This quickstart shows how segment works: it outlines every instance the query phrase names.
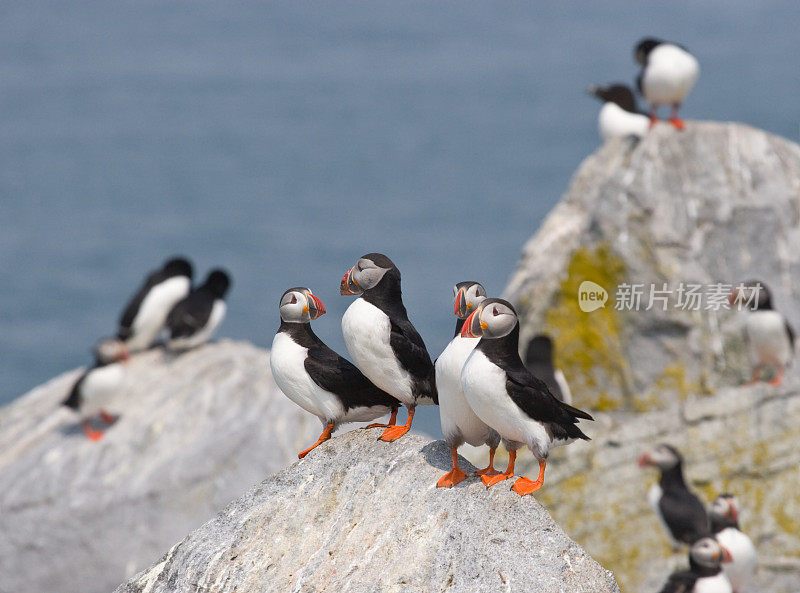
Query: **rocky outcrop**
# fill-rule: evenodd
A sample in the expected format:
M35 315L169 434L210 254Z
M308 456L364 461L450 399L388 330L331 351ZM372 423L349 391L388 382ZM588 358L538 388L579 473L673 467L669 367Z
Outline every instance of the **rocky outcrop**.
M77 415L60 405L81 371L68 372L0 409L0 589L17 593L55 591L106 592L157 559L162 552L268 474L296 459L296 454L317 436L319 421L301 411L281 394L270 377L268 352L245 343L221 341L170 359L159 350L138 354L128 363L127 382L108 409L121 417L99 443L84 438Z
M377 440L378 429L354 431L325 443L303 460L270 477L169 550L161 560L118 589L116 593L151 593L213 591L217 593L240 591L433 592L522 591L588 593L619 592L613 577L564 534L533 497L521 498L502 485L488 490L474 477L450 490L435 488L436 481L450 466L450 453L442 441L432 442L411 433L391 445ZM465 462L465 471L475 470Z

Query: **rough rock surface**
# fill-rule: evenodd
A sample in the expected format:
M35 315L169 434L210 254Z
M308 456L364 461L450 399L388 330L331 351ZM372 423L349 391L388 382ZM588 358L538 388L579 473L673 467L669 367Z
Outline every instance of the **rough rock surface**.
M524 248L522 259L504 295L518 304L523 318L523 339L543 330L555 337L559 361L580 404L604 410L623 409L640 411L663 405L690 393L709 392L749 377L749 365L744 364L737 326L741 316L726 310L715 311L707 299L718 282L729 286L754 277L766 281L773 291L775 304L798 326L800 316L800 258L800 146L752 127L732 123L690 122L680 134L666 124L658 125L639 143L624 139L610 141L583 162L563 199ZM587 279L607 289L609 298L605 307L586 314L579 306L578 287ZM630 300L615 297L620 283L645 285L641 311L617 311L615 307ZM700 284L705 297L700 311L676 307L679 284ZM665 312L659 299L648 312L651 283L672 292Z
M412 434L390 445L376 440L380 430L354 431L325 443L303 460L270 477L174 547L156 564L117 589L117 593L276 591L394 592L475 592L479 591L601 593L619 591L611 572L604 570L561 530L533 497L521 498L502 484L487 491L475 477L450 490L434 488L436 480L449 468L450 454L442 441L432 442ZM475 469L464 462L466 471Z
M87 441L80 429L78 416L60 405L81 371L69 372L26 394L0 411L0 590L14 593L63 591L106 592L157 559L162 552L265 476L288 464L316 435L320 422L304 413L281 394L270 377L268 352L248 344L226 341L207 345L171 360L158 350L136 355L128 364L127 383L108 410L121 416L100 442Z

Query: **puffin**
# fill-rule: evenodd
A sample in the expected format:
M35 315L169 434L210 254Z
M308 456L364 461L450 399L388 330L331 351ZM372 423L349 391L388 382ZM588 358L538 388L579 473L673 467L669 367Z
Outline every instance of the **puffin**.
M721 568L732 560L729 551L712 537L706 536L696 541L691 547L689 553L689 559L690 569L673 573L662 588L660 593L732 593L731 584Z
M554 367L553 360L553 343L550 337L544 334L538 334L531 339L526 352L525 365L532 374L544 382L552 394L558 399L568 404L572 404L572 395L563 373L560 369Z
M495 453L500 441L500 435L478 418L466 400L461 384L461 373L464 363L478 342L478 338L462 337L461 331L466 318L487 296L484 287L477 282L465 281L454 285L454 313L457 319L454 336L434 364L442 433L451 452L453 465L452 470L443 476L437 483L437 487L451 487L466 479L466 474L458 466L458 447L466 442L474 446L489 445L489 465L484 469L476 471L476 475L484 475L493 476L498 474L493 465Z
M640 139L647 134L650 128L650 119L638 109L633 91L627 85L616 83L607 86L589 85L587 92L604 102L598 117L598 130L601 137L604 141L612 138L634 136Z
M769 383L776 386L781 384L784 375L794 356L795 333L788 321L782 314L773 309L771 291L762 281L751 280L734 287L729 298L731 305L747 311L747 319L745 323L745 334L753 367L751 379L751 384L761 380L761 375L765 367L771 367L775 373Z
M209 273L204 283L192 290L190 294L176 304L168 314L166 322L166 327L168 332L167 347L171 350L179 351L194 348L208 341L223 319L226 312L226 304L224 298L230 287L230 277L228 273L220 269L215 269Z
M639 456L638 463L640 467L654 466L660 470L660 481L652 486L648 494L648 502L654 510L670 536L674 548L678 549L682 544L691 544L710 533L707 514L704 506L700 499L688 489L682 471L683 459L676 449L666 444L661 444Z
M699 64L695 57L682 46L655 38L644 38L635 47L634 54L636 62L641 65L642 69L637 79L637 84L639 91L650 105L650 116L651 126L658 122L658 109L660 105L671 105L670 123L678 130L684 129L685 125L678 117L678 109L691 90L699 75Z
M379 439L390 443L410 431L416 405L438 405L433 363L421 337L408 318L402 299L400 271L387 256L379 253L368 253L361 257L343 276L340 286L341 295L360 295L348 308L342 318L342 332L347 349L359 370L377 386L402 402L408 408L408 417L405 425L399 426L391 422Z
M394 419L400 404L398 400L375 386L351 363L326 346L312 330L310 322L322 316L326 311L322 302L307 287L293 287L284 292L279 303L281 323L273 341L270 357L270 366L277 385L288 398L305 410L317 416L323 423L324 429L317 441L310 447L300 452L298 456L301 460L312 450L330 438L337 426L346 422L369 421L390 413Z
M749 537L740 530L738 521L739 511L738 501L732 494L724 493L716 497L709 507L709 514L712 533L716 539L731 554L731 562L724 564L723 571L730 581L734 593L742 593L747 590L747 585L755 573L757 566L757 554L755 546Z
M519 321L513 306L503 299L490 298L482 301L465 321L461 333L462 337L481 338L464 364L461 374L462 387L470 407L481 420L499 433L509 454L509 463L505 472L494 476L482 476L481 480L488 487L513 476L517 449L524 445L531 450L539 463L539 473L536 481L521 476L511 487L521 497L536 491L543 485L547 458L552 447L570 443L577 439L590 440L577 425L580 419L593 420L592 416L557 399L542 380L537 378L526 369L519 355Z
M68 396L62 403L66 407L83 414L85 418L82 423L82 429L87 438L93 441L101 440L105 433L105 429L95 429L92 425L92 419L98 415L108 427L117 420L114 416L105 411L104 406L109 398L117 392L123 381L125 373L123 365L130 357L129 352L124 342L115 337L101 339L94 348L95 364L81 375L73 386Z
M126 306L120 318L117 337L124 342L129 352L137 352L150 348L163 329L167 316L176 303L187 296L190 292L193 273L192 265L186 258L177 257L168 260L161 268L149 274L142 285Z

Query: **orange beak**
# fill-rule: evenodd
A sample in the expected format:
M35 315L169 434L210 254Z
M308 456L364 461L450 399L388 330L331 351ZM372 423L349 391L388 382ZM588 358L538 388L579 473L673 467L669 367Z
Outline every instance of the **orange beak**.
M313 304L313 312L311 316L311 320L316 319L325 314L326 312L324 305L319 298L314 295L310 293L308 294Z
M650 459L647 453L643 453L638 459L638 466L640 467L644 467L650 465L651 463Z
M467 305L466 300L463 289L460 289L456 295L454 302L454 316L460 317L466 313Z
M340 295L356 295L361 293L363 291L357 290L354 288L359 288L357 283L352 277L353 267L351 267L343 277L340 286Z
M721 546L723 556L722 563L728 563L733 562L733 558L730 552L725 547Z
M473 319L478 310L476 310L468 316L464 323L462 327L461 333L461 337L465 337L474 338L481 337L474 334L471 329L474 320Z

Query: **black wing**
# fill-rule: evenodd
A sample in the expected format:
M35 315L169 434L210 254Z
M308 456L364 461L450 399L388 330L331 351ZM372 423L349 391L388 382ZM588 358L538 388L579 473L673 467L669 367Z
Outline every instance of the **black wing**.
M544 382L547 388L558 400L563 402L564 398L559 385L555 377L553 367L544 364L532 363L528 363L526 366L533 376Z
M322 388L339 396L346 409L362 406L369 406L382 405L392 408L399 407L400 402L392 396L380 389L367 379L354 365L320 342L319 344L309 349L304 365L306 370L314 382Z
M643 84L644 69L642 69L642 70L639 74L636 79L636 85L639 92L644 97Z
M175 305L168 315L166 323L171 338L179 338L193 335L204 327L208 321L212 311L214 300L213 296L201 288L193 292Z
M705 507L699 499L689 491L685 491L678 494L667 491L662 496L659 502L659 510L674 539L679 542L690 544L702 537L709 534L709 524Z
M660 591L660 593L691 593L693 590L698 577L698 575L690 571L680 571L672 574Z
M516 405L532 419L547 424L551 431L554 438L560 439L575 438L590 440L577 426L579 419L593 420L591 415L558 400L548 389L545 383L523 368L506 371L507 377L506 388L509 395Z
M63 405L77 411L80 407L82 400L81 390L84 381L91 369L87 370L81 375L73 386L68 397L61 403Z
M438 395L436 391L434 366L421 337L408 319L390 319L391 326L390 339L391 348L403 367L415 377L415 389L418 395L430 397L438 404Z
M132 333L132 325L135 318L144 299L151 289L163 279L159 272L155 272L150 274L135 295L129 301L120 318L117 337L124 340L130 337Z
M794 350L796 336L792 326L789 322L788 319L784 318L784 323L786 332L789 339L792 350Z

